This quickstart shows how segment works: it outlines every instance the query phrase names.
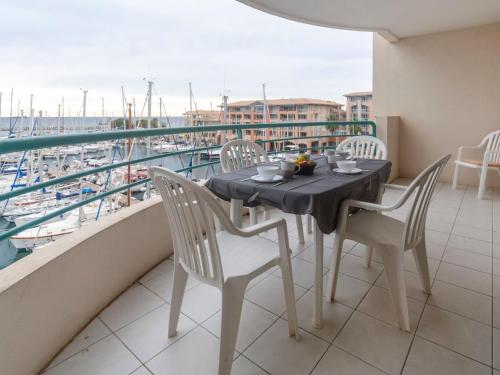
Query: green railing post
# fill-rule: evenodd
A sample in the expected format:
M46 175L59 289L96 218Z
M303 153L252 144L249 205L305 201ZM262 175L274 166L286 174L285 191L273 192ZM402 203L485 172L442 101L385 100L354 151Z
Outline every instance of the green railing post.
M239 139L243 139L243 135L242 130L240 127L238 130L237 128L237 138Z

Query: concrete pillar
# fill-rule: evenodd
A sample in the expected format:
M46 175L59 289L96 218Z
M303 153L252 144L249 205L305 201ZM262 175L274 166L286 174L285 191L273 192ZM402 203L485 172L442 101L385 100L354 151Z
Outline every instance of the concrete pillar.
M388 153L387 157L392 164L391 173L389 179L389 183L399 177L399 136L400 116L375 116L375 120L377 127L377 137L383 141L386 144Z

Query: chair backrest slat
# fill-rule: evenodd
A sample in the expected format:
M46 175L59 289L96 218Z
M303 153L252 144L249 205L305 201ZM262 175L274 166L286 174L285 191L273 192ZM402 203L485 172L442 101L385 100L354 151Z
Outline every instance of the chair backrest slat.
M149 172L155 186L160 192L170 226L174 245L174 254L176 262L180 262L188 272L195 274L201 279L213 285L221 285L223 278L223 273L215 230L214 214L225 223L231 223L227 215L210 194L201 187L172 171L158 167L151 167Z
M224 173L248 167L251 167L263 164L269 162L269 158L263 148L258 144L245 140L234 140L228 142L222 147L220 155L221 166Z
M486 136L481 143L481 144L485 144L486 142L486 151L488 151L492 152L488 161L497 163L500 162L500 130L491 133Z
M451 155L447 155L426 168L409 186L405 193L409 197L414 197L405 221L405 228L403 241L406 248L413 248L421 239L424 234L426 221L427 213L436 185L443 170Z
M337 151L342 152L349 152L352 157L364 159L387 159L387 149L385 144L379 139L375 137L367 136L356 136L347 139L341 142L337 147Z

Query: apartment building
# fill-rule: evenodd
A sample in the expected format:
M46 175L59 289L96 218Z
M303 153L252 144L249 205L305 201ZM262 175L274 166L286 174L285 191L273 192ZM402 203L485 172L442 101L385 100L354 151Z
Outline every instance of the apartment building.
M342 107L343 105L334 101L317 99L301 98L285 99L250 100L228 103L228 121L232 124L251 124L267 122L296 122L329 121L340 121L345 120L345 112ZM288 137L297 138L280 144L274 144L279 148L284 148L293 144L302 147L316 147L328 145L335 141L334 137L322 138L319 140L310 140L306 137L321 136L326 136L331 134L326 128L314 127L302 128L298 126L290 126L292 127L273 130L269 129L265 130L246 130L244 136L254 141L262 139L278 139ZM268 148L274 147L270 144Z
M354 92L343 95L347 98L346 111L346 117L347 121L354 121L373 120L372 107L373 95L371 91L367 91L363 92Z

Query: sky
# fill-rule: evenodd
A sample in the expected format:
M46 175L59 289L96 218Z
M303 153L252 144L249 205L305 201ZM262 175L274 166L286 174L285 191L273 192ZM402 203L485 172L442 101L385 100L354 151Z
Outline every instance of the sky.
M372 33L338 30L302 24L264 13L232 0L18 0L0 2L0 91L2 95L1 116L9 116L11 92L14 88L13 111L15 115L19 107L28 113L30 95L34 94L34 110L56 116L58 107L64 97L65 115L81 115L83 89L88 90L87 116L101 115L103 97L105 114L119 116L122 110L121 86L129 103L135 97L137 114L141 113L147 89L145 78L153 81L153 113L158 114L160 96L169 115L181 115L189 106L189 82L191 82L197 109L218 108L224 93L229 96L229 101L262 98L262 83L266 84L267 98L307 97L345 102L343 95L348 92L371 90L372 74Z

